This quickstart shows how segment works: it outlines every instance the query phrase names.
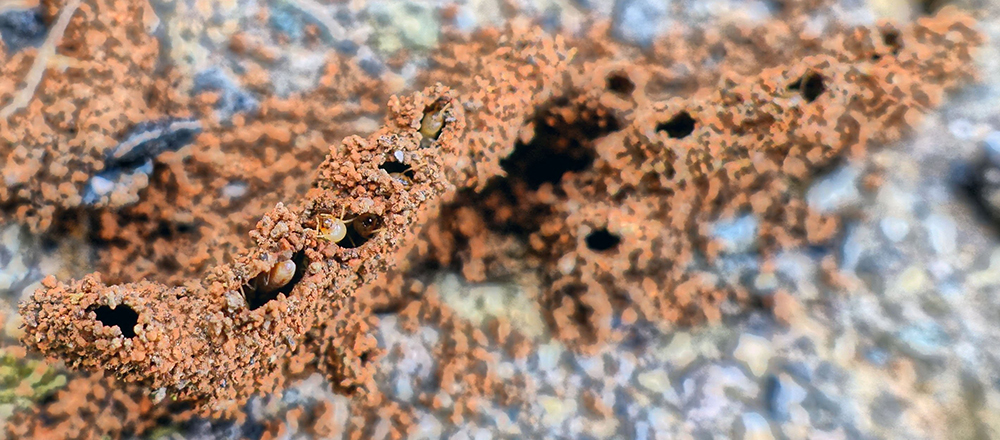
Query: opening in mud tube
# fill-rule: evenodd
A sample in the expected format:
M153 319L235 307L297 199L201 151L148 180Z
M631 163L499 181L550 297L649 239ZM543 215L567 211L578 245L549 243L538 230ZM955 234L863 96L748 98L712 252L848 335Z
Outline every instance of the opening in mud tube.
M619 130L621 126L618 120L610 114L595 115L593 111L579 112L571 124L554 117L548 110L542 110L533 118L534 134L529 143L517 141L513 152L507 157L501 160L500 164L512 181L523 180L531 190L535 190L545 183L558 184L566 173L584 171L591 168L596 156L593 146L593 141L608 134ZM558 108L568 104L566 97L554 101L553 107Z
M241 287L246 297L247 304L250 310L255 310L276 299L280 293L289 296L299 282L304 278L309 262L303 250L294 253L290 261L295 265L291 276L286 283L282 280L288 276L282 272L286 269L274 269L285 262L278 262L268 271L260 273L250 281Z
M118 304L115 308L105 305L94 308L90 310L96 314L96 318L103 326L112 327L118 327L122 335L127 338L133 338L136 334L134 328L137 324L139 315L129 306L125 304Z
M606 79L606 88L610 91L622 96L631 96L636 87L629 77L624 72L616 72L609 75Z
M410 166L396 161L387 161L379 166L380 169L385 170L388 174L399 173L405 173L413 171Z
M603 228L592 232L585 237L585 242L588 248L594 251L599 252L609 251L615 249L620 244L621 239L618 235L610 233L606 228Z
M696 120L686 111L682 111L668 120L657 125L656 130L659 132L666 132L669 137L675 139L682 139L692 134L696 126Z
M814 72L809 72L789 86L789 90L795 90L799 91L804 99L810 103L816 100L826 89L824 77L818 73Z

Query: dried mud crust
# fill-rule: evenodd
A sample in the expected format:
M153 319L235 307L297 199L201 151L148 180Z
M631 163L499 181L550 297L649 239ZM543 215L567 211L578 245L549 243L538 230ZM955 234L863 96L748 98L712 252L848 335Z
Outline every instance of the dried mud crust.
M803 16L752 28L731 27L665 39L644 55L611 42L599 32L578 39L548 36L516 25L505 33L491 31L446 45L426 80L450 85L389 102L389 123L367 139L352 137L330 151L306 197L268 212L253 231L254 244L227 238L233 252L203 259L205 266L184 265L170 275L155 275L156 262L144 269L129 269L130 257L149 258L151 246L142 244L103 263L130 285L106 286L98 274L66 285L51 281L21 308L28 324L25 343L78 367L113 370L118 377L220 409L257 391L272 391L290 377L317 367L342 390L364 396L351 423L359 437L376 413L391 413L394 433L401 435L413 426L406 409L376 392L373 361L383 355L367 333L376 320L373 311L398 313L407 329L429 321L448 331L436 354L443 391L456 397L453 420L472 414L477 399L496 398L516 405L531 388L498 380L483 349L494 340L522 358L532 345L501 319L485 332L456 316L424 285L424 269L455 266L470 280L516 275L541 267L542 287L536 296L558 338L584 351L626 337L629 325L641 320L673 325L720 319L727 299L739 306L747 294L716 279L698 265L720 252L706 230L711 221L750 211L761 217L765 250L826 241L838 229L835 221L808 210L800 192L811 173L846 153L862 154L869 145L895 140L942 100L945 90L971 78L971 50L981 41L970 18L948 10L907 27L829 28L821 35L809 35ZM319 212L346 219L368 212L379 215L386 225L361 247L349 248L317 239L315 220ZM258 276L288 258L299 270L290 289L252 311L242 292ZM424 111L446 96L450 118L436 142L422 146ZM378 166L394 159L414 170L409 190ZM188 242L164 238L154 250L164 256ZM240 254L235 263L211 269L203 280L198 272ZM220 228L219 236L239 237L234 229ZM181 287L140 280L143 275Z
M586 41L569 40L576 51L576 62L566 72L565 91L524 115L526 123L511 154L500 161L506 175L476 189L463 190L428 226L403 264L378 283L357 293L358 311L396 314L401 329L414 332L425 326L442 329L442 339L436 344L434 384L414 383L411 388L442 390L451 406L443 410L442 393L426 392L416 399L430 411L447 413L454 424L475 415L483 400L525 411L538 385L520 374L503 381L489 352L498 348L516 359L526 359L535 344L504 318L495 318L478 328L453 312L439 299L426 273L442 267L457 269L471 282L539 273L539 289L528 287L555 336L575 351L594 353L607 344L639 337L648 323L665 327L721 320L725 313L744 311L750 296L741 286L729 285L711 272L709 263L723 251L709 236L712 222L750 212L760 219L760 251L765 259L776 250L825 243L839 233L838 219L809 210L802 193L812 176L845 155L862 155L868 148L896 140L919 124L921 116L941 103L946 91L975 78L972 53L982 40L969 16L947 10L904 27L884 23L876 28L831 27L821 36L808 34L800 16L751 30L734 28L697 38L658 43L652 51L665 58L646 58L594 35ZM446 51L444 67L482 68L461 54L476 43ZM413 428L404 406L392 422L394 434L404 436ZM786 293L774 294L775 315L782 320L795 300ZM713 52L735 55L712 66ZM748 48L748 41L763 48L782 48L784 52ZM694 66L705 67L695 73L679 73ZM684 68L662 61L679 58ZM352 432L367 432L365 424L357 424ZM387 357L404 347L387 347Z
M552 76L568 58L563 48L536 30L523 32L510 44L539 49L498 55L495 76L470 78L482 91L458 98L440 85L404 98L394 98L389 101L387 125L366 138L351 136L333 149L318 171L316 181L300 201L287 207L281 204L265 215L250 234L256 244L233 263L212 269L202 280L194 279L174 288L148 281L111 286L102 283L99 273L66 285L45 279L45 287L22 305L27 343L45 353L62 355L72 366L109 369L125 380L142 382L180 398L205 399L219 409L254 392L273 390L283 379L279 366L288 350L296 347L305 332L337 314L336 301L374 281L390 267L400 249L412 247L425 218L460 185L469 186L499 170L495 156L505 154L521 123L520 116L546 96L545 89L560 82ZM278 263L291 260L296 268L290 282L265 294L256 283ZM322 216L348 220L348 237L327 242L319 222ZM374 215L377 226L366 242L356 220ZM405 183L390 175L390 163L413 170ZM472 125L480 130L466 128L466 108L476 109ZM527 56L534 60L532 67L524 68ZM487 93L496 89L511 90L506 94Z
M406 241L424 205L447 190L447 182L439 178L445 157L456 152L433 145L420 152L420 136L416 129L426 103L420 94L408 102L396 101L393 124L368 138L346 138L342 149L349 152L323 164L317 184L299 205L287 208L281 204L263 217L251 235L258 245L233 264L216 268L203 280L175 288L146 281L116 286L104 285L96 273L70 285L59 285L50 279L42 282L48 289L38 292L22 309L29 341L44 352L68 351L78 358L69 362L81 366L111 369L127 380L145 380L154 389L165 387L182 398L207 397L220 402L245 396L247 390L271 390L276 383L278 361L289 347L294 347L304 331L313 326L327 302L335 301L384 272L398 243ZM344 213L353 216L369 214L379 217L381 230L366 243L354 249L324 240L306 225L315 225L318 213ZM404 191L378 165L397 154L411 160L421 160L428 178ZM268 293L253 283L278 263L291 260L295 274L286 285ZM60 328L69 321L80 323L70 332ZM455 115L452 130L461 130L462 119ZM218 377L205 377L206 367L218 372ZM441 135L446 139L454 133L446 129Z
M218 92L208 91L198 94L189 105L202 115L203 132L192 141L185 154L165 153L159 156L139 201L119 209L99 209L79 213L94 225L90 233L98 247L96 266L110 283L150 280L178 286L190 278L200 276L213 266L231 261L248 247L247 234L259 218L280 202L292 200L308 191L316 177L317 166L330 151L330 146L347 136L360 118L381 118L388 95L380 80L367 78L353 61L332 54L316 89L287 99L264 95L255 111L220 122L212 116L221 98Z
M746 304L749 293L714 276L709 267L722 250L709 234L714 221L751 213L760 220L760 250L765 259L777 249L824 244L838 233L838 220L809 209L802 192L812 175L845 155L862 155L868 147L894 141L918 124L922 115L940 104L947 90L974 79L972 52L982 41L971 19L951 9L903 28L884 22L876 28L830 26L822 36L809 34L801 16L753 29L727 28L718 32L697 32L691 43L657 43L652 53L673 61L678 54L689 54L682 67L636 54L595 37L585 42L571 41L580 62L567 71L567 91L531 112L513 153L501 162L507 174L477 191L463 191L427 229L419 247L405 261L421 262L412 271L369 293L375 309L398 310L422 294L408 292L406 278L420 279L427 268L454 267L471 281L522 274L540 266L542 277L539 301L556 336L575 349L589 352L630 335L635 322L651 322L666 327L721 320L724 311L739 312ZM663 86L692 92L684 96L669 96ZM714 53L734 54L713 63ZM686 76L674 72L706 66ZM756 74L740 75L757 64Z

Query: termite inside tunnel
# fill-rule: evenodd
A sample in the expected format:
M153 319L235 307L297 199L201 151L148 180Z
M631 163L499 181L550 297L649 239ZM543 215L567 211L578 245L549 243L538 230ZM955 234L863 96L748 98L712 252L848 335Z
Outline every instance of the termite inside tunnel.
M294 288L303 278L309 263L304 251L300 250L294 253L290 259L275 262L269 270L259 273L248 282L242 286L241 290L245 296L247 304L250 310L256 310L272 300L276 299L279 294L290 295Z

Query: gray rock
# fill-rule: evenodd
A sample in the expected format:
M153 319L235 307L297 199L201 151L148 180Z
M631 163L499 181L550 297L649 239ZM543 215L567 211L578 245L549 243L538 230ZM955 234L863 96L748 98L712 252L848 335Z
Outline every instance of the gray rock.
M301 401L301 393L296 389L292 388L284 391L282 398L282 402L289 405L298 405Z
M547 345L540 346L536 352L538 359L538 370L551 372L555 370L559 364L563 351L562 347L556 344L545 344Z
M404 401L409 401L413 396L414 392L412 385L413 378L404 374L400 374L395 378L394 385L394 390L395 398Z
M749 412L742 415L740 420L742 425L743 440L759 440L774 439L770 426L765 418L761 415L755 412Z
M950 342L950 338L938 324L932 321L926 321L918 324L913 324L906 326L897 332L895 336L904 350L913 355L922 358L928 358L942 355L946 345Z
M720 426L730 427L747 409L747 403L760 393L760 388L757 382L747 377L742 368L727 362L723 363L701 365L685 375L681 382L680 393L681 403L686 410L685 421L704 428L712 428Z
M972 122L967 119L961 118L963 119L956 119L948 124L948 128L952 135L961 140L967 140L975 136L975 127Z
M808 190L806 196L808 205L813 209L821 213L829 213L857 203L861 200L861 196L856 186L856 182L861 173L858 168L849 165L844 166L814 182Z
M670 2L662 0L617 0L613 12L613 31L616 37L624 41L644 46L650 46L654 39L662 33L662 21L667 13Z
M82 197L83 204L92 205L102 201L107 201L106 197L119 190L128 192L130 186L135 185L136 177L141 174L150 175L153 171L153 160L148 158L145 162L133 168L122 169L118 168L110 168L92 177L88 182ZM143 188L131 188L132 192L140 190Z
M98 196L103 196L109 193L114 189L115 183L105 177L99 175L94 177L90 181L90 190Z
M9 54L27 47L38 47L44 40L48 30L43 21L40 12L36 10L14 10L0 14L0 36Z
M1000 165L1000 131L992 131L983 139L982 144L983 149L992 163L996 165Z
M883 349L876 347L872 347L864 350L864 357L871 363L876 366L881 367L886 366L890 358L890 353Z
M790 378L784 375L771 375L765 380L764 389L764 395L767 408L772 418L777 421L785 421L789 419L791 405L800 403L806 398L807 394L806 390L797 384Z
M950 218L940 214L931 214L923 221L928 234L932 248L939 254L949 254L956 249L957 227L955 221Z
M342 39L335 43L334 47L341 53L345 55L352 56L356 55L359 49L359 45L355 42L351 40L347 39Z
M833 431L839 425L845 423L841 403L819 390L810 390L802 405L809 415L810 423L815 427L821 430L828 431Z
M137 124L116 147L110 150L104 159L106 170L118 169L127 172L142 167L146 162L167 151L175 151L191 143L202 128L200 121L189 119L177 119L168 118L157 121L148 121Z
M372 57L368 57L362 59L358 61L358 65L368 74L373 77L379 77L387 69L384 63L376 58Z
M664 368L657 368L637 374L637 382L644 388L652 392L660 394L666 393L671 388L670 379Z
M763 272L754 277L753 286L755 293L762 295L766 295L771 293L779 287L779 278L772 272Z
M722 246L723 252L730 253L739 253L751 251L756 241L757 235L758 222L755 216L751 214L748 214L743 216L728 220L717 222L712 228L711 233L712 237L719 241Z
M469 6L459 7L454 19L454 24L459 31L464 32L470 32L478 26L478 22L475 13L471 10Z
M269 22L270 26L279 32L284 34L294 41L301 39L304 35L303 24L299 19L298 14L285 8L277 7L270 8Z
M236 199L242 197L247 193L249 188L247 184L243 182L232 182L223 187L221 191L223 196L230 199Z
M884 236L893 243L897 243L899 242L908 235L910 229L909 225L905 220L895 217L890 216L880 220L880 228Z
M840 266L843 270L850 271L854 271L857 267L864 252L865 246L864 234L860 225L855 223L847 225L845 237L841 250L841 262Z
M897 424L906 406L905 402L891 394L884 392L874 399L870 406L870 414L872 421L881 426L887 428L892 428Z
M254 114L259 107L259 102L253 94L240 86L220 69L212 68L203 71L195 76L192 90L192 94L197 94L204 91L211 91L219 93L219 98L215 105L216 114L220 121L229 122L235 114Z
M773 351L772 343L768 339L758 336L750 334L742 334L736 347L733 352L733 357L746 365L751 372L758 377L766 372Z

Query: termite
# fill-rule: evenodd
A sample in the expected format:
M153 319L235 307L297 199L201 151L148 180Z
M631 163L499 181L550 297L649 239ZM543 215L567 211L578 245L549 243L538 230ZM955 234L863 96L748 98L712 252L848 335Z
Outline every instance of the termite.
M297 268L295 263L290 259L276 263L269 271L262 273L255 278L255 287L258 293L269 293L279 289L288 284L294 276Z
M381 218L373 214L367 213L361 215L355 219L352 223L356 232L363 238L367 239L380 230Z
M430 140L436 140L440 134L445 121L445 117L444 110L451 104L451 98L447 97L440 97L432 103L425 109L419 130L425 139Z
M343 217L346 211L346 207L344 207L339 218L328 214L319 214L317 217L317 230L319 238L327 241L338 242L342 240L347 236L348 230L348 223L355 219L344 219Z
M354 238L350 233L351 226L356 234L356 235L366 240L380 230L381 222L381 218L377 215L369 213L363 214L351 219L343 219L346 208L342 212L340 217L335 217L329 214L319 214L317 220L317 228L318 238L332 242L339 243L346 238L350 240L351 248L355 246Z

